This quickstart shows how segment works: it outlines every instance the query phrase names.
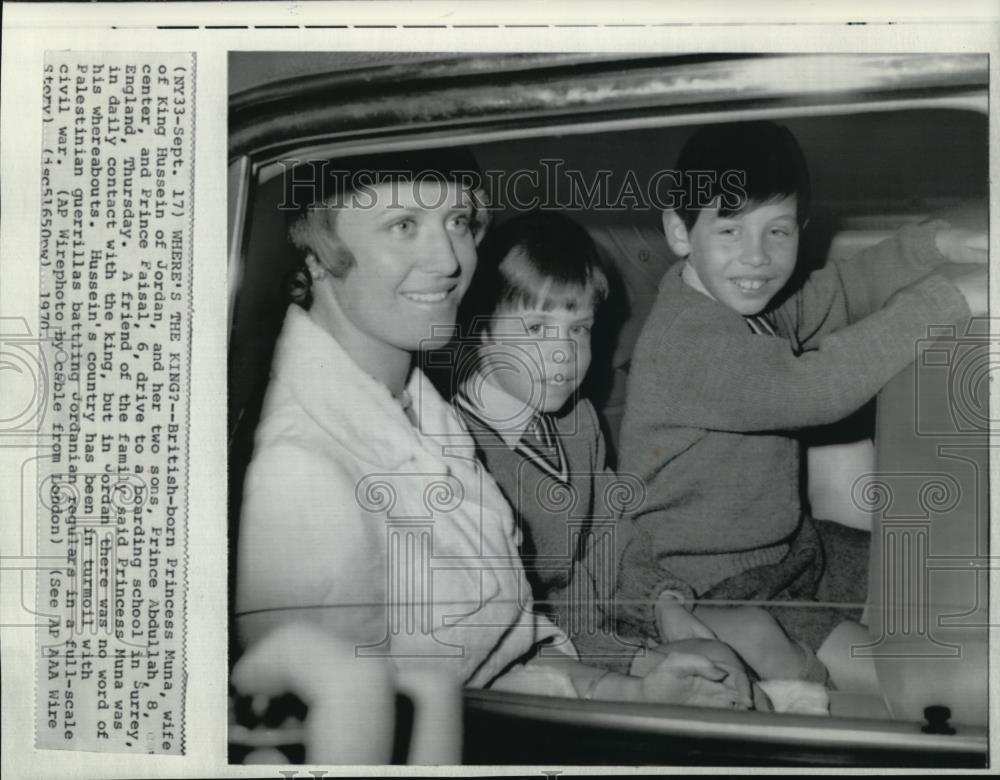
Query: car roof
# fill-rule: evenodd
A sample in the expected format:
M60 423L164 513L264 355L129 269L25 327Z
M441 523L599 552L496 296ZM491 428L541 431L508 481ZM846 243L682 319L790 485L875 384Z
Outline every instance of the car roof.
M985 110L989 76L987 56L975 54L630 55L581 53L533 54L312 53L244 52L231 64L234 77L230 99L230 157L246 154L273 159L290 149L331 142L383 138L403 133L414 137L459 129L473 133L501 132L512 127L556 128L592 117L604 121L613 116L628 121L645 120L673 124L731 120L741 112L838 113L876 106L927 105L933 101L951 101L951 106Z

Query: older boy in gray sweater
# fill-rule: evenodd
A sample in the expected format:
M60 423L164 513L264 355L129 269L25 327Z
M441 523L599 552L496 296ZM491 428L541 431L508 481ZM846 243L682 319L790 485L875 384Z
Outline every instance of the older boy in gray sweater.
M986 310L986 267L954 264L948 260L985 262L985 235L972 237L943 223L906 227L893 237L850 260L830 263L798 284L789 282L796 268L798 239L809 210L809 180L804 156L790 131L771 122L703 127L683 148L676 170L683 179L698 175L700 200L663 213L663 226L672 251L687 260L668 272L634 351L621 438L621 472L637 474L648 486L645 504L627 518L616 593L625 630L664 641L736 631L734 612L692 602L812 600L863 603L866 597L867 535L812 519L800 502L800 430L840 420L861 406L913 359L915 342L926 334L927 324L955 323ZM868 684L873 671L848 662L850 644L869 640L845 610L772 606L768 608L791 636L816 651L837 684ZM768 662L796 666L803 658L772 656Z

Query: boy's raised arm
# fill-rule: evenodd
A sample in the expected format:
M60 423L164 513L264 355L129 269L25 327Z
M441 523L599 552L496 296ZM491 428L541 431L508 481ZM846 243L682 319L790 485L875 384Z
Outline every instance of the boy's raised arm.
M860 320L879 310L893 294L923 277L945 263L986 263L986 231L955 228L940 220L921 225L906 225L891 237L861 251L850 258L832 262L812 273L804 284L801 293L793 297L778 310L777 317L785 317L788 328L795 332L803 349L812 349L823 335Z
M832 423L855 411L913 359L916 343L927 335L927 325L957 323L970 315L969 306L955 282L934 274L893 296L880 310L856 323L818 338L812 350L796 356L786 340L752 334L736 313L722 323L718 306L708 305L687 311L663 347L657 363L671 370L650 371L651 360L634 365L633 390L639 398L661 399L663 409L649 409L645 418L654 429L659 419L667 427L686 426L701 429L740 432L778 431Z

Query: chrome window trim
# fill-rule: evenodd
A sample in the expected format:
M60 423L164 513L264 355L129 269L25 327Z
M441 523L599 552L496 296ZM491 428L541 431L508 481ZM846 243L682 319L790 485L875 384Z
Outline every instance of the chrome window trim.
M230 162L227 174L227 218L228 256L227 279L227 322L229 326L227 338L231 331L236 299L242 281L245 258L243 250L246 236L249 228L247 217L250 211L250 200L253 187L251 162L249 156L244 155L236 158Z
M518 140L549 136L556 132L560 135L581 135L738 121L819 117L871 113L886 113L904 110L941 109L968 111L985 115L989 112L986 92L973 92L968 94L922 98L902 99L797 107L725 109L698 113L686 112L675 115L656 114L631 118L598 120L562 125L469 129L439 129L421 133L407 132L365 137L354 135L347 139L331 138L299 139L304 145L277 155L271 150L263 150L253 155L253 171L258 184L265 183L285 170L282 161L320 159L329 159L341 156L420 149L444 145L470 145Z
M986 755L988 744L987 728L960 725L955 735L928 734L921 731L919 724L914 722L753 712L738 712L709 708L617 702L598 702L537 695L484 690L465 690L464 705L475 713L535 721L542 724L613 729L649 736L668 736L675 739L710 739L729 738L748 743L779 743L790 746L812 748L907 751L920 754L942 752L978 757Z
M432 62L419 68L411 64L331 73L279 82L230 96L230 155L249 154L260 164L323 142L351 142L418 134L426 143L445 130L452 140L457 130L474 137L520 128L542 133L558 128L588 126L581 116L666 118L678 125L753 112L772 117L842 113L888 104L898 108L906 100L917 106L973 98L977 110L985 111L989 79L986 54L847 54L827 55L783 55L620 58L609 55L482 55Z

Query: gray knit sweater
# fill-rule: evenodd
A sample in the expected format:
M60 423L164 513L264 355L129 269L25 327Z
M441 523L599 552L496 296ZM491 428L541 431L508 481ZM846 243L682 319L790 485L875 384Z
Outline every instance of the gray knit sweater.
M763 570L789 556L812 560L805 547L815 543L801 537L799 430L838 421L863 405L913 359L917 340L926 336L928 324L956 323L970 315L963 297L953 283L933 270L946 262L934 245L938 224L904 227L897 235L845 261L831 263L811 275L801 288L770 313L779 335L755 335L739 314L684 284L678 266L667 272L634 351L621 436L620 474L635 474L647 485L645 504L624 520L618 536L622 543L617 591L618 613L632 631L656 637L652 603L665 588L703 595L712 586L748 570ZM729 589L727 597L747 596Z

